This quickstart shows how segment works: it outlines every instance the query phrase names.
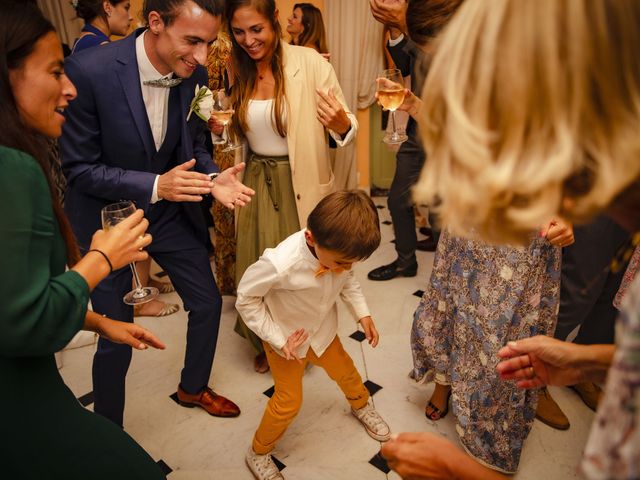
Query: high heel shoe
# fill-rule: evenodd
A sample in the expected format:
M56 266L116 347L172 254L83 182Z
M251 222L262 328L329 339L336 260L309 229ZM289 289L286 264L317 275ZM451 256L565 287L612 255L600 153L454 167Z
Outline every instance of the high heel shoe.
M448 414L449 410L449 402L452 394L452 390L450 389L447 395L445 405L445 409L441 410L429 400L429 401L425 409L425 415L429 420L433 421L437 421L444 418ZM431 408L431 413L427 413L426 408Z

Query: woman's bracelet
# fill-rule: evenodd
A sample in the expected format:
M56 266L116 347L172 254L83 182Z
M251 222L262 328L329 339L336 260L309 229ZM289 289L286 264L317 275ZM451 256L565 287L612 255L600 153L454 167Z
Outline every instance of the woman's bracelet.
M111 274L113 271L113 267L111 262L107 255L102 251L98 249L91 249L86 253L95 252L96 252L102 255L106 261L108 265L110 270L109 274Z

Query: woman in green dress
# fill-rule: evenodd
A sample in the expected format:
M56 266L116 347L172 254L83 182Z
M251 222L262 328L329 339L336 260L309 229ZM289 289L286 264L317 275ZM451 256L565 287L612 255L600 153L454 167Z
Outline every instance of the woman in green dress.
M2 429L0 456L4 478L37 479L96 479L131 478L158 479L166 477L144 450L115 424L82 408L57 371L54 355L81 329L93 331L115 342L126 343L137 349L165 348L150 332L138 326L109 319L87 311L89 292L111 271L148 257L142 249L152 240L144 234L148 225L141 210L108 231L96 231L86 257L80 259L72 234L50 181L47 164L47 139L61 135L64 108L76 97L76 90L64 73L61 44L52 26L31 2L3 1L0 19L0 197L0 276L0 381L3 387L0 399L0 422Z

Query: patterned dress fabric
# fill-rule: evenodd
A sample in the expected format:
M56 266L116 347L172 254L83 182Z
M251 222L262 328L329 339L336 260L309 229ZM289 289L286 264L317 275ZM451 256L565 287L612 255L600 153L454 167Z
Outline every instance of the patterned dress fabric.
M497 351L509 341L541 334L550 336L554 331L559 302L560 250L543 238L534 238L527 248L491 246L472 240L457 238L446 232L440 238L429 285L415 313L411 337L414 366L411 376L418 381L435 379L440 383L452 385L452 410L456 420L456 429L467 452L482 463L494 469L508 473L517 471L522 448L534 420L538 392L518 389L513 382L501 381L495 369L498 362Z
M617 309L621 308L622 301L632 283L636 277L638 272L640 269L640 246L635 248L634 252L630 260L624 275L619 289L614 300L614 305Z
M583 477L590 479L640 479L640 277L636 277L626 293L621 306L621 312L616 325L616 352L608 375L603 397L594 420L581 466Z
M214 201L211 210L213 218L213 233L212 242L214 249L215 279L218 287L222 295L235 295L236 240L235 235L234 212L218 202ZM209 87L212 91L224 88L224 74L231 55L231 42L227 33L221 31L210 49L206 64L209 78ZM232 166L234 162L234 152L223 152L225 145L214 145L213 160L221 171Z

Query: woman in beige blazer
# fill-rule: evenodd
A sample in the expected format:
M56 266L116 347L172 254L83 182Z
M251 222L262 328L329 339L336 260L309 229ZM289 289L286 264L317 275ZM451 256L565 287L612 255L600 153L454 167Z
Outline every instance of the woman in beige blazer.
M244 150L247 164L243 182L257 192L249 208L243 208L238 215L238 229L236 283L240 280L247 267L256 261L265 249L274 246L306 225L307 216L320 199L334 190L334 178L330 162L327 135L332 135L339 147L351 143L357 131L357 121L347 106L332 66L317 52L308 48L288 45L283 41L274 0L228 0L226 15L233 45L234 74L232 92L235 110L232 127L236 135L244 137L249 148ZM238 318L235 330L249 340L258 352L253 367L262 374L268 370L262 342Z

